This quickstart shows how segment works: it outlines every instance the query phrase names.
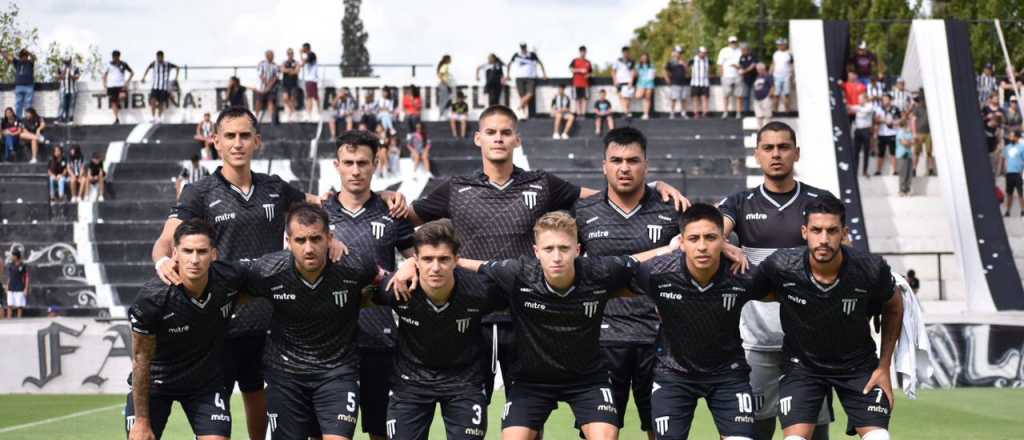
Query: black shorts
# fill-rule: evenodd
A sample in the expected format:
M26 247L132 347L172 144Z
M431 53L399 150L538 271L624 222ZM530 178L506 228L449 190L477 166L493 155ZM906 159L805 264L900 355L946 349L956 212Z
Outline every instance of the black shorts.
M199 393L188 396L173 396L150 395L150 401L149 410L151 427L157 439L161 438L169 417L173 402L178 400L187 418L195 436L211 435L229 437L231 433L230 396L226 393L214 391ZM130 432L135 420L135 410L132 395L129 391L124 412L126 433Z
M656 350L654 344L634 344L628 345L602 345L601 349L609 372L615 403L619 413L618 426L622 429L631 387L640 420L641 431L651 431L651 391Z
M387 409L386 433L388 439L397 439L424 440L428 438L430 425L434 417L436 404L440 404L443 418L448 439L459 439L472 440L484 438L487 428L487 412L488 398L481 390L469 391L457 395L443 396L435 396L427 390L423 393L412 390L395 390L390 397Z
M560 401L568 403L576 419L576 423L581 427L591 423L605 423L616 426L620 421L610 384L606 381L592 381L572 384L537 384L522 382L515 382L506 386L508 399L505 405L502 421L502 428L517 427L524 427L537 431L541 431L548 417Z
M355 375L346 375L312 379L275 372L268 372L267 408L272 440L304 440L308 437L324 434L353 438L355 432L359 402L359 383Z
M224 356L224 372L225 388L229 393L233 392L235 382L237 382L240 390L244 393L259 391L264 388L264 379L262 369L262 353L266 337L263 333L227 339L225 343Z
M485 373L485 384L488 401L493 393L494 380L497 363L501 363L502 380L505 385L506 401L508 396L508 384L512 383L509 373L516 357L515 332L511 322L482 324L483 341L485 345L481 351L481 357L482 369ZM494 336L496 332L498 339L498 344L494 345Z
M1016 173L1008 172L1005 176L1005 181L1006 187L1005 192L1007 197L1014 194L1016 191L1016 194L1020 195L1024 194L1024 184L1022 184L1022 173Z
M779 402L780 418L783 428L802 423L816 424L823 400L830 396L834 389L848 417L848 429L873 426L888 429L891 414L891 407L888 399L880 387L876 387L867 394L863 394L864 386L870 378L872 371L840 376L823 376L814 374L801 367L786 364L780 384Z
M574 87L574 93L575 99L579 100L584 99L589 99L589 87Z
M284 84L281 90L284 94L290 97L297 98L301 96L301 88L296 84Z
M754 409L752 393L748 378L742 377L727 379L717 382L703 382L687 380L685 376L659 367L655 372L652 399L652 419L657 439L687 439L699 398L705 398L720 436L754 437Z
M392 370L393 356L391 352L386 352L370 350L360 350L360 389L361 427L363 432L377 436L385 436L385 420L388 409L388 403L390 388L390 377Z
M709 87L705 86L691 86L691 97L700 97L705 96L703 97L709 96Z
M165 104L169 102L170 93L166 90L152 89L149 95L149 99L155 101L160 104Z
M255 100L260 103L264 105L269 103L276 104L277 96L280 89L280 83L275 83L267 92L261 93L255 93Z
M520 97L528 94L532 95L535 91L537 82L536 78L518 78L516 81L517 91Z
M896 141L895 136L878 136L878 157L884 157L888 154L895 157Z
M116 101L120 99L120 95L126 90L123 86L121 87L107 87L107 95L110 100Z
M986 136L986 142L987 152L991 154L995 151L998 145L998 140L997 138L993 136L993 137Z

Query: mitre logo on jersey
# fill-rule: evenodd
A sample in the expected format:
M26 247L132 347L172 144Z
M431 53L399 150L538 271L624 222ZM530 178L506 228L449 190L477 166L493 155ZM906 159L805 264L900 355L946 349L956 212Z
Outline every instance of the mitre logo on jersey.
M853 298L851 299L843 299L842 302L843 307L843 311L845 315L850 315L854 311L856 307L857 299Z
M461 333L465 333L467 329L468 330L471 320L471 318L462 318L456 320L457 328L460 334Z
M598 309L599 301L587 301L583 302L584 312L588 318L593 317L597 310Z
M536 206L537 200L537 191L523 191L522 193L524 200L525 205L532 210Z
M737 294L733 293L726 293L722 295L722 305L726 311L730 311L734 307L736 302Z
M276 293L271 296L275 300L294 300L296 299L296 295L292 293Z
M372 234L374 238L379 240L383 237L386 226L384 223L378 222L371 222Z
M273 221L275 214L275 205L273 204L262 204L263 209L264 208L268 221Z
M768 216L764 213L749 213L745 215L745 220L767 220Z
M593 231L588 233L587 235L587 239L605 238L609 237L609 232L607 231L602 231L598 230L600 231Z
M648 236L652 242L658 242L661 237L663 227L660 225L647 225Z
M347 301L347 296L348 290L340 290L332 292L333 297L336 304L340 307L344 307Z
M236 218L236 213L232 212L228 212L230 213L226 213L218 215L214 217L214 222L215 224L223 222L228 220L232 220Z

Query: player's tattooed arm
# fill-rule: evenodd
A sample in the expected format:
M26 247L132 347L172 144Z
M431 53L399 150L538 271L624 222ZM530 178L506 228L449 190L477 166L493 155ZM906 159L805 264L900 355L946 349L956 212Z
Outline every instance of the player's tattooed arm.
M881 349L878 366L865 386L862 393L867 394L876 386L881 388L885 393L892 409L894 402L894 397L892 389L892 382L890 376L890 370L895 347L901 332L904 308L902 294L897 290L883 307L882 316Z
M156 337L151 335L143 335L133 332L132 337L133 356L134 362L132 376L132 396L135 413L135 421L129 434L129 440L146 440L155 439L150 423L149 405L151 380L150 373L150 367L156 348Z

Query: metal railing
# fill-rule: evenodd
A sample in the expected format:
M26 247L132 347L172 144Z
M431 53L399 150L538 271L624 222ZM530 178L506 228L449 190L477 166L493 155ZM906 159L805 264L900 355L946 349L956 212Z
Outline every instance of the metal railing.
M874 252L874 254L882 256L935 256L936 260L936 264L938 285L938 299L941 301L946 299L945 296L944 281L942 271L942 256L951 256L955 253L947 251L916 251L914 252Z
M185 64L180 66L182 75L185 80L189 80L189 71L230 71L232 76L238 76L239 71L251 71L255 72L257 69L257 64L247 65L231 65L227 66L205 65L189 65ZM417 63L382 63L378 64L371 64L370 67L375 70L380 69L410 69L411 77L416 77L418 68L433 68L433 64ZM326 72L334 71L340 73L342 64L327 64L321 63L317 65Z

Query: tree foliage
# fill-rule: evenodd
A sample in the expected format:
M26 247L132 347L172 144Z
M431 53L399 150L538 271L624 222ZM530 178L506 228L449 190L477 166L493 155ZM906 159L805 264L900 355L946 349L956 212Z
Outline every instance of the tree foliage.
M35 72L36 81L43 82L54 81L63 63L62 59L66 56L71 57L74 63L81 71L83 78L90 77L95 78L99 76L102 68L102 61L98 47L91 45L86 52L81 52L69 46L56 42L51 42L44 50L40 45L38 28L22 23L20 17L20 8L15 2L11 2L6 9L0 11L0 50L15 55L23 49L27 49L37 56ZM14 72L7 62L0 60L0 82L12 82Z
M938 18L953 18L969 21L972 54L978 70L988 63L995 64L997 76L1004 74L1006 66L993 19L1000 19L1008 50L1015 68L1019 71L1024 63L1024 24L1018 21L1024 19L1024 0L947 0L936 2L933 8L933 17Z
M341 42L342 46L341 73L343 77L367 77L372 75L372 68L370 64L370 56L366 46L368 35L364 28L360 15L361 0L343 0L345 11L341 22L342 34Z

